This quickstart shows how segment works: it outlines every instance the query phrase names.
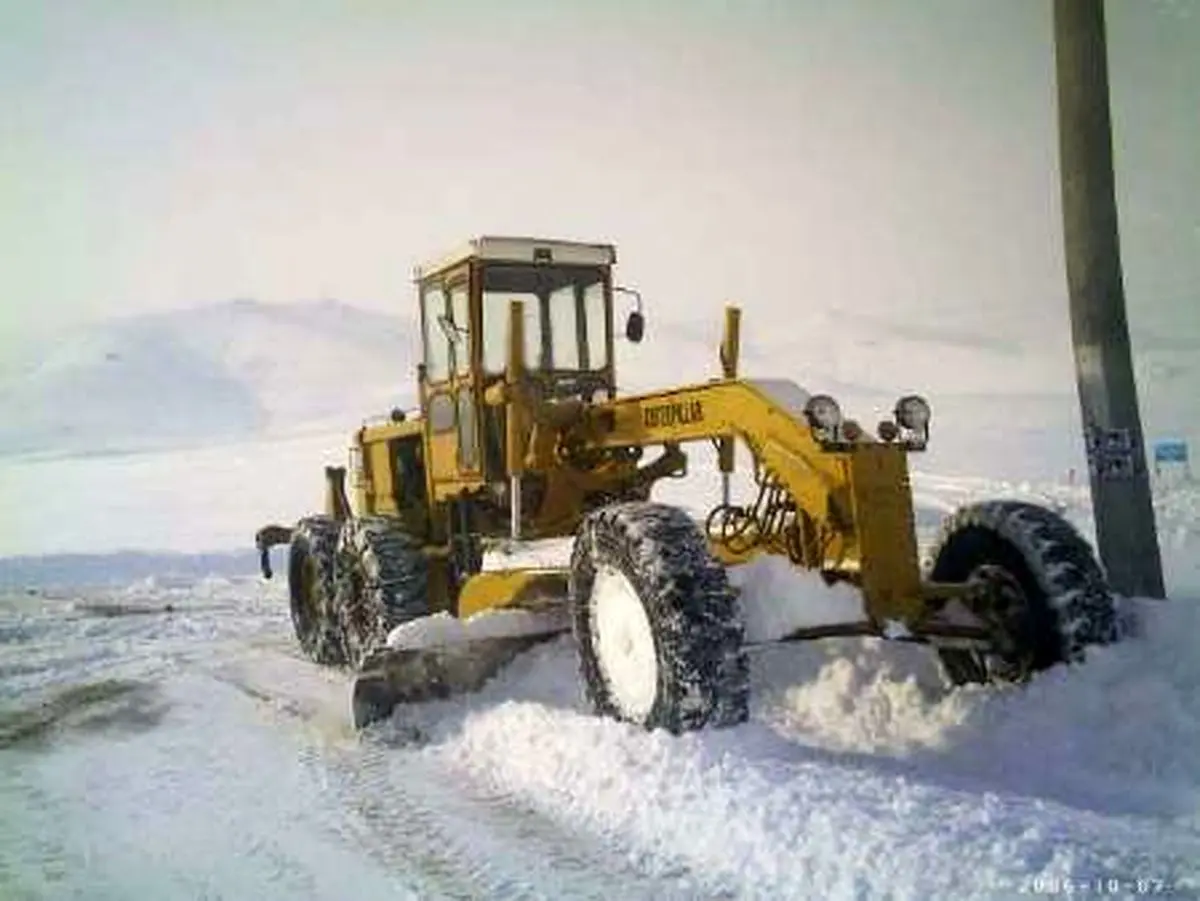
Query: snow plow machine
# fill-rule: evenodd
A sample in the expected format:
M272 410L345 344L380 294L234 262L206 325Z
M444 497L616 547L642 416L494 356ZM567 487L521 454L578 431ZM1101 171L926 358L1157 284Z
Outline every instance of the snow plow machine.
M851 621L799 628L777 641L866 636L931 644L950 683L1019 681L1118 637L1114 600L1088 543L1055 511L1005 499L972 504L947 517L924 564L919 558L907 455L926 449L931 409L919 395L904 396L872 433L844 416L836 400L780 379L749 379L739 376L739 309L726 307L717 378L650 393L620 395L614 370L614 294L634 297L623 337L640 343L645 323L639 294L614 286L612 245L485 236L416 273L423 358L416 368L419 409L394 411L356 431L347 467L326 467L326 509L289 527L266 526L255 536L265 577L271 578L270 547L285 543L292 622L302 651L318 663L349 668L354 726L388 718L396 706L475 690L525 649L560 634L573 633L586 699L596 714L674 732L737 724L748 718L750 649L739 596L726 569L767 553L861 592L863 615ZM649 498L657 481L687 474L686 444L714 446L721 487L706 520ZM487 551L511 561L546 538L570 547L569 564L486 567ZM753 461L753 496L734 504L730 489L739 444Z

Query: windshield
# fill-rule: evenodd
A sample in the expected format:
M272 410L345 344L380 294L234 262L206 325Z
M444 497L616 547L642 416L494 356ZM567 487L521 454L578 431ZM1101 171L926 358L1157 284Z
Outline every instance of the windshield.
M504 372L506 360L508 300L517 299L525 302L525 358L529 368L562 371L598 371L608 365L608 320L605 301L604 272L603 268L492 264L483 269L483 320L484 368L491 373Z

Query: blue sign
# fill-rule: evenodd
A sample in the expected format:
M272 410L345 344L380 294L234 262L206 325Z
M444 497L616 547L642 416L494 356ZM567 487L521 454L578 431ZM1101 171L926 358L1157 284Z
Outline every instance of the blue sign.
M1154 462L1159 463L1188 463L1188 447L1186 441L1179 439L1168 439L1154 442Z

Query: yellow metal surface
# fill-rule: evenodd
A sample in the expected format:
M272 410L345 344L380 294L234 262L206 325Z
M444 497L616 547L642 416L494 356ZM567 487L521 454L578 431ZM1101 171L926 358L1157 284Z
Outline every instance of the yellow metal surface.
M737 378L738 372L740 352L740 325L741 313L738 307L729 304L725 311L724 332L719 356L724 379L729 380Z
M434 482L445 484L457 481L459 474L457 459L458 438L455 431L451 429L446 431L431 433L426 439L428 447L427 465Z
M353 474L354 506L357 511L366 514L397 515L395 457L393 450L396 442L404 439L413 440L423 435L424 423L421 419L366 425L356 433L353 451L358 461L358 470Z
M859 575L869 615L877 620L888 619L914 622L920 617L924 604L922 593L909 479L904 455L893 446L877 444L859 446L852 455L849 470L855 529L858 539L860 559Z
M381 515L398 513L395 497L395 478L388 439L381 439L365 444L362 452L366 470L369 475L368 495L369 495L368 509L371 513Z
M566 598L568 574L564 569L539 568L486 571L471 576L463 585L458 600L458 617L464 618L489 609L524 607L542 607L563 602Z

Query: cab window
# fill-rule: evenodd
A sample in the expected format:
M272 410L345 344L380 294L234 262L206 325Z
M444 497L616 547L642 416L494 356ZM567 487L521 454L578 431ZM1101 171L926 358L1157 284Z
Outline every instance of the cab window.
M583 304L586 334L587 367L592 370L603 369L608 363L607 313L605 303L603 282L596 281L586 286L583 292Z
M448 325L452 336L451 346L454 362L454 372L458 375L466 375L470 369L469 293L466 284L459 284L450 289L450 301L451 321Z
M574 284L568 284L550 292L548 302L552 341L551 345L552 365L553 369L580 369L580 361L576 309L576 293Z
M555 266L500 263L487 265L483 274L483 311L484 369L491 374L504 372L506 359L508 300L519 299L525 302L526 363L531 368L564 372L604 369L607 364L607 312L603 269L579 266Z
M425 289L422 300L423 308L425 359L428 381L435 383L445 381L449 378L450 368L450 340L443 323L447 315L446 297L441 286L430 286Z
M506 292L490 294L485 293L483 311L484 369L490 373L503 373L507 363L508 301L518 300L524 303L524 328L525 334L524 354L527 367L536 368L540 365L541 349L541 326L540 303L538 296L532 293Z

